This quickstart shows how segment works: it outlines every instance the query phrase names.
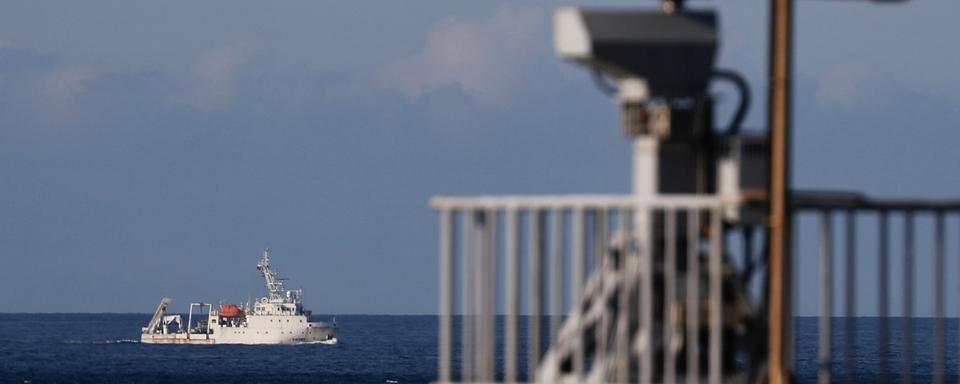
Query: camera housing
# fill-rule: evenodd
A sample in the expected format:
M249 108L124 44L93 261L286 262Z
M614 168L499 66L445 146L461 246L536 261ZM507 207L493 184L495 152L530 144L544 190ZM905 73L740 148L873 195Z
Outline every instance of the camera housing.
M554 15L554 38L555 50L560 57L571 60L616 79L637 78L645 80L652 96L665 98L698 96L704 94L712 73L717 46L717 15L710 11L688 11L672 13L637 10L588 10L566 7L558 9Z

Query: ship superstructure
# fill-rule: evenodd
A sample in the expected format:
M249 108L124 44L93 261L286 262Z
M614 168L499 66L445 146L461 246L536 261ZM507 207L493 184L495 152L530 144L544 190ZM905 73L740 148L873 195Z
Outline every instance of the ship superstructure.
M214 309L211 303L190 303L186 327L180 314L167 315L166 310L172 302L169 298L162 299L148 325L142 328L141 342L156 344L271 344L316 343L336 344L337 340L337 323L310 321L311 311L303 309L301 289L287 290L275 269L271 268L269 250L265 250L257 264L266 286L266 295L251 303L240 305L226 304ZM194 323L195 312L197 319Z

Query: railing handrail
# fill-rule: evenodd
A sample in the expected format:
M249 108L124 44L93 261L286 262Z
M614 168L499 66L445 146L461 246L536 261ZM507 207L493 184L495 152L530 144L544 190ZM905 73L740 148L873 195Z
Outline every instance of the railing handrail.
M742 200L739 196L717 195L659 195L655 197L648 197L626 194L572 194L570 195L515 195L435 196L430 199L429 205L434 209L522 209L622 208L649 206L663 208L712 208L718 206L738 205ZM922 211L960 211L960 199L886 198L874 198L858 192L838 191L796 190L792 192L792 206L797 209L834 209L838 210L855 209L859 210Z
M835 191L796 190L792 192L792 204L795 209L814 209L818 210L829 209L844 210L848 209L865 210L914 211L960 211L960 199L933 199L911 198L874 198L857 192Z
M625 194L621 195L610 195L590 194L588 195L490 195L468 196L436 196L431 198L429 203L432 208L437 210L454 209L492 209L496 210L523 209L559 209L630 208L646 207L657 208L710 209L725 206L730 206L739 204L741 200L738 196L714 195L687 195L683 194L669 195L659 195L652 197Z

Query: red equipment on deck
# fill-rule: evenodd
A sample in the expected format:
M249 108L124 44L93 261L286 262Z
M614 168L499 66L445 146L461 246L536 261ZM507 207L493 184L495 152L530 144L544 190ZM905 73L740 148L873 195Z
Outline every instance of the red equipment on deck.
M221 306L219 313L219 316L225 318L236 318L244 316L244 311L240 307L230 304Z

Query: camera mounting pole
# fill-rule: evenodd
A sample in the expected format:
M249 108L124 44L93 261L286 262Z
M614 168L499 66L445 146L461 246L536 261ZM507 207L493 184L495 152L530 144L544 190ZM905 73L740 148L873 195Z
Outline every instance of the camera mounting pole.
M791 247L790 176L790 146L792 54L793 26L793 0L771 0L770 12L769 111L770 142L771 146L769 176L769 280L769 362L771 383L789 383L792 357L791 326L792 317L791 308Z

